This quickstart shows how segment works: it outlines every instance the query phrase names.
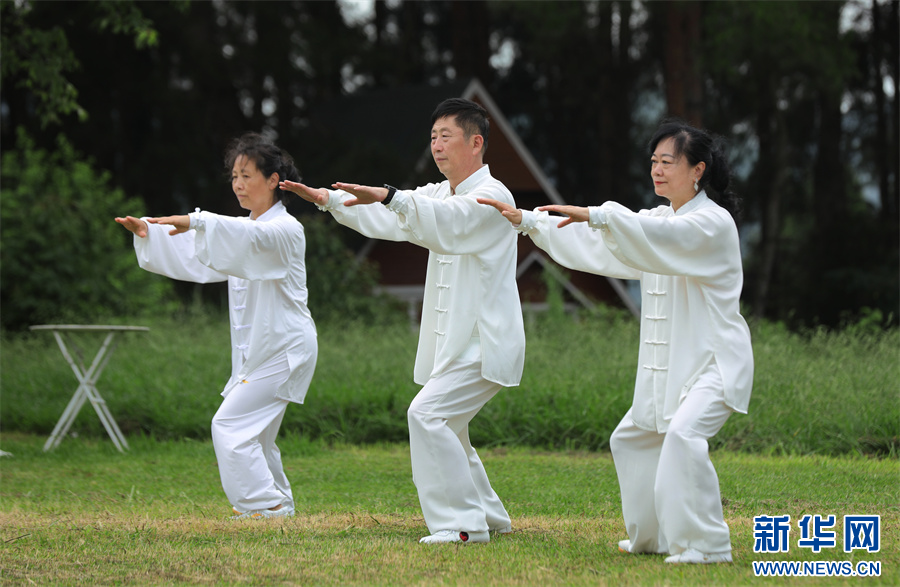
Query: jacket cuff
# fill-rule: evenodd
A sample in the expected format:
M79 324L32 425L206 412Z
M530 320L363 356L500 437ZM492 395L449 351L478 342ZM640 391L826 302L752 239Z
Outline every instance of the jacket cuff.
M604 210L602 206L592 206L588 208L589 210L589 218L588 223L591 228L595 230L606 228L608 223L608 219L606 211Z
M201 231L205 229L205 221L202 216L201 208L195 208L195 211L188 215L190 219L189 228L197 231Z
M522 219L520 225L513 225L514 229L520 233L524 234L534 229L537 223L537 215L535 212L527 210L521 210L522 214Z
M328 201L323 205L315 204L320 211L329 211L337 209L341 204L342 198L341 194L346 193L339 190L326 190L328 194Z

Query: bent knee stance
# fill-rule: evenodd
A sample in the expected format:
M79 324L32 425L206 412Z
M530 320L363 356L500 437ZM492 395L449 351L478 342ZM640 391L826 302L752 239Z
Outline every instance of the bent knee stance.
M246 439L239 435L240 428L232 426L217 416L212 419L211 428L212 438L214 446L219 450L233 452L242 444L246 443Z
M233 453L251 445L259 441L259 426L255 426L245 418L241 418L230 416L217 412L211 423L211 430L213 443L216 450Z
M610 449L613 456L620 454L625 450L626 444L623 440L623 437L618 426L613 432L610 437Z
M442 418L434 414L413 402L407 410L407 417L410 428L421 429L431 428L435 422L442 420Z

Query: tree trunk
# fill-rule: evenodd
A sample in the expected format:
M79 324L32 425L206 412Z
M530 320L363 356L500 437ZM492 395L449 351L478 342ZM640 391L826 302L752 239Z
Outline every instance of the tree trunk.
M451 19L453 62L454 68L458 79L478 78L484 85L489 85L492 79L492 69L490 68L489 23L487 4L486 0L471 0L463 2L451 2Z
M402 45L401 53L403 62L396 70L401 84L418 83L425 78L427 68L425 62L422 34L402 34L400 38ZM416 2L403 2L400 6L399 25L403 31L421 31L425 30L424 15L426 8L424 3Z
M761 260L755 285L753 300L753 312L756 316L763 317L768 315L771 289L780 241L781 223L781 203L783 186L787 178L787 141L784 135L784 125L779 122L773 93L764 89L773 86L772 79L762 79L760 95L770 98L759 110L756 127L759 141L760 158L756 166L756 170L766 170L756 185L759 191L761 236L759 247Z
M813 212L816 223L813 229L821 258L835 252L833 243L839 243L833 236L832 230L846 218L848 208L846 182L841 154L842 122L841 101L843 92L839 89L832 89L826 84L818 89L815 101L818 135L816 143L816 156L813 168ZM834 3L826 13L831 20L826 43L837 45L840 41L839 30L840 6Z
M343 56L339 51L335 51L333 46L326 51L312 51L308 56L310 64L315 72L316 86L318 93L317 99L323 102L340 96L342 92L342 74ZM310 18L320 26L322 31L343 31L343 18L337 3L333 2L312 2L307 5ZM325 45L333 44L333 38L329 38L330 43L325 43ZM261 27L266 23L259 23Z
M614 199L625 205L634 204L626 197L632 189L632 177L623 170L629 169L632 163L632 150L621 148L620 137L630 137L632 133L632 119L631 115L633 90L638 69L629 54L632 41L630 22L632 11L632 3L627 1L618 2L620 16L619 39L618 49L611 45L612 73L608 110L611 121L608 143L612 148L609 158L612 167L610 191L606 194L607 198Z
M664 76L666 87L666 96L669 114L682 118L695 125L702 126L703 114L703 85L701 71L701 30L702 8L701 2L692 0L684 2L668 2L663 12L666 24L664 47Z
M384 1L375 0L374 7L372 24L374 28L373 54L379 55L384 53L386 45L384 35L388 14L388 10ZM385 83L386 76L383 69L379 67L373 67L370 73L373 79L374 86L378 88L383 87Z
M598 145L596 175L593 181L597 182L597 194L601 201L615 198L614 191L615 179L622 168L616 167L615 154L618 149L618 135L616 127L616 114L610 106L616 94L622 92L615 79L613 68L613 53L611 27L612 4L602 2L599 6L599 21L596 31L597 39L595 44L597 48L592 65L598 73L597 96L597 115Z
M892 210L895 212L892 221L896 227L897 215L900 210L900 36L896 32L900 27L900 2L896 1L890 2L890 20L887 30L893 30L895 34L889 34L890 44L890 57L889 66L894 85L893 98L893 138L891 151L892 155L891 160L894 167L893 172L893 185L889 187L890 196L893 200Z
M882 223L888 227L890 237L896 240L898 217L900 210L900 159L900 110L898 106L900 99L900 41L896 32L900 26L897 1L893 1L886 5L875 3L872 7L872 45L874 49L873 60L873 88L876 98L877 118L878 122L876 155L878 159L879 185L881 204L880 216ZM894 93L892 104L887 104L882 73L883 64L889 70L893 79ZM888 49L887 55L883 50L886 45Z
M816 222L814 231L821 258L831 257L841 245L840 241L834 237L840 224L846 221L848 209L846 182L843 161L841 155L842 115L839 95L828 92L820 95L817 100L819 134L817 142L817 154L813 169L813 193L815 198L813 211Z

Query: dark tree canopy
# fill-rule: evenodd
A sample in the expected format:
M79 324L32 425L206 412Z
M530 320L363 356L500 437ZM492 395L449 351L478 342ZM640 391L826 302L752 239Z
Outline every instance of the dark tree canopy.
M443 85L479 78L568 203L593 206L611 198L635 209L659 204L648 181L646 142L660 118L677 114L727 138L738 190L745 199L745 302L755 315L803 325L838 325L871 309L898 317L899 216L898 1L722 2L376 1L368 14L355 4L335 1L224 2L150 1L73 2L0 0L2 82L0 100L0 150L16 152L21 130L41 149L55 150L60 135L108 176L109 185L143 201L148 215L178 213L198 207L229 214L241 214L223 177L222 151L228 139L248 130L267 132L293 154L304 177L318 185L352 177L354 169L391 170L384 140L369 134L364 121L345 137L330 137L316 132L316 116L342 98L381 90ZM333 234L352 249L359 243L337 228ZM291 210L303 217L313 211L296 204ZM427 145L427 120L422 123L422 149ZM380 114L388 120L401 101Z

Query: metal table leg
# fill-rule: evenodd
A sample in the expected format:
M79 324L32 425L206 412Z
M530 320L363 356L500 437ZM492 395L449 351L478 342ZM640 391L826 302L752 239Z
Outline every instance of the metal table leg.
M120 452L129 448L125 438L111 414L107 405L97 389L96 384L103 370L108 363L116 347L114 343L115 331L109 332L89 369L85 369L83 362L75 359L69 351L60 332L54 330L53 334L63 355L79 381L79 386L66 408L59 421L44 446L44 452L58 446L62 439L68 431L85 401L89 399L115 446Z

